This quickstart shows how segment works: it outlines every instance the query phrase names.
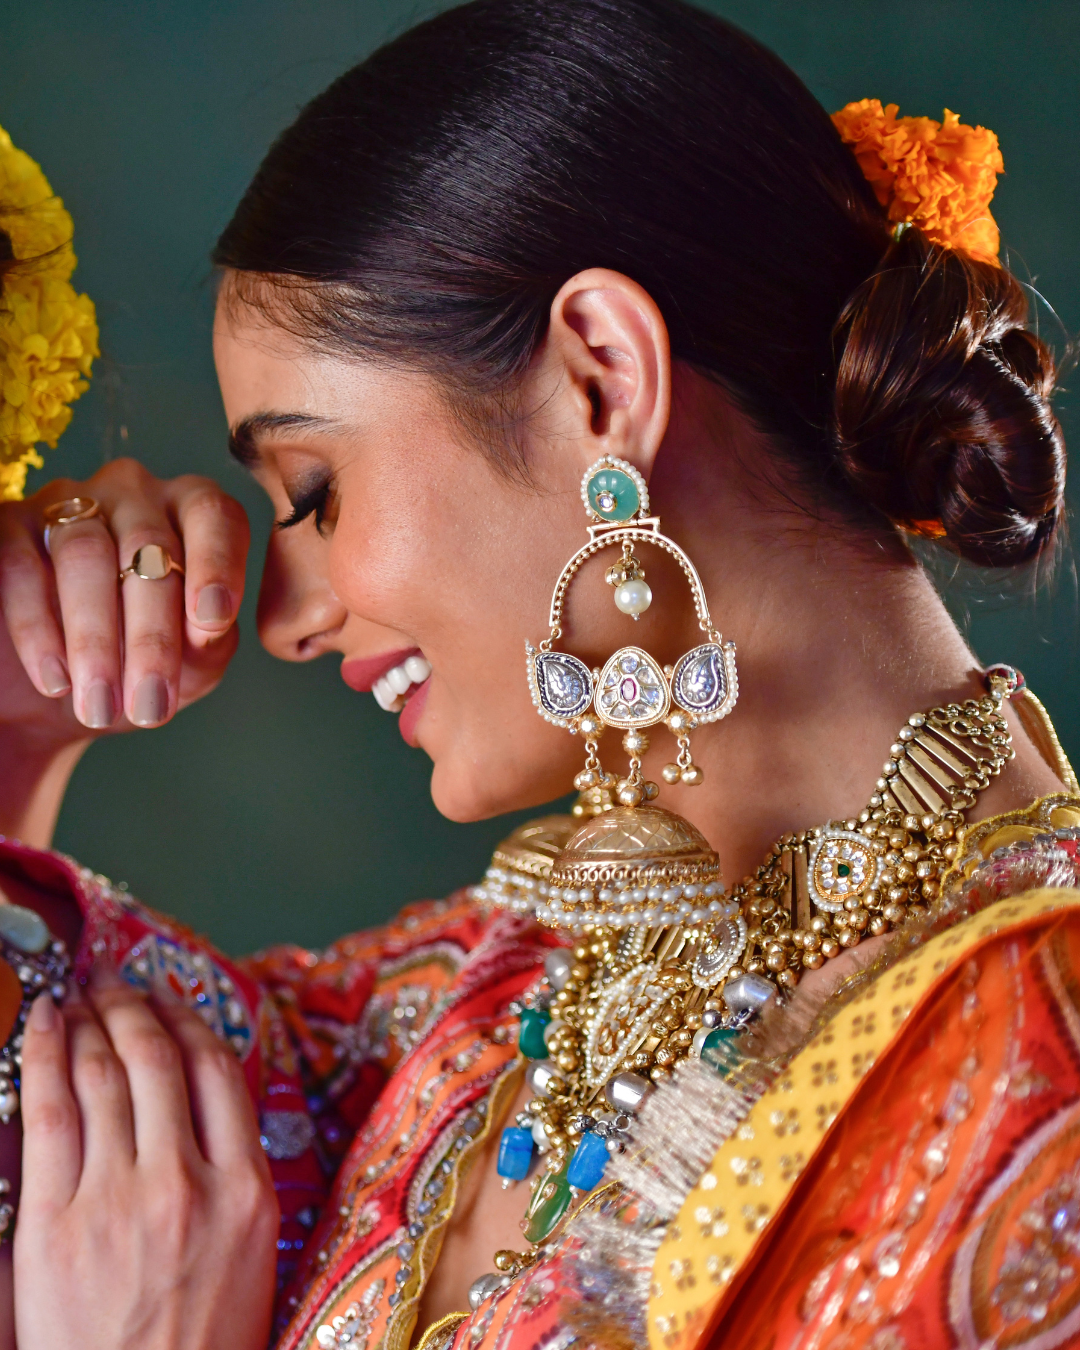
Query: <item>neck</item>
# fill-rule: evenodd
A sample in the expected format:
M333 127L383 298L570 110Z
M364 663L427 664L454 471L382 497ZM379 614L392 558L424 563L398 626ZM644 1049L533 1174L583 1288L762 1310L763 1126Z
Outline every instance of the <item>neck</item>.
M738 470L739 464L767 462L762 446L746 445L723 455L725 486L717 491L715 463L683 444L657 460L652 487L665 532L681 543L700 570L717 626L736 643L741 695L732 715L695 731L692 754L706 775L702 786L663 788L659 802L694 822L719 852L725 875L733 881L752 871L772 843L785 833L856 814L866 806L897 733L911 713L985 693L980 666L933 587L897 535L886 525L876 533L807 513ZM973 817L1017 806L1062 786L1011 718L1018 759L982 797ZM656 780L671 747L658 735L643 767Z

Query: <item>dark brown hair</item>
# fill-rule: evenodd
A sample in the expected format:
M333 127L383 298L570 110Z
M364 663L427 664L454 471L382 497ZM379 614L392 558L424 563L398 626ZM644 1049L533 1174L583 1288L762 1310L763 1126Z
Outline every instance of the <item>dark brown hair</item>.
M1008 272L932 246L913 228L895 242L881 208L824 110L780 59L732 26L679 0L473 0L409 31L343 76L305 108L268 154L214 251L244 299L268 295L319 348L420 366L464 396L512 389L544 332L553 295L579 269L605 265L630 275L650 292L665 315L674 355L721 382L753 419L776 438L809 483L901 525L944 538L959 554L982 564L1016 564L1037 556L1053 538L1062 508L1065 451L1048 402L1054 374L1050 354L1026 329L1025 292Z

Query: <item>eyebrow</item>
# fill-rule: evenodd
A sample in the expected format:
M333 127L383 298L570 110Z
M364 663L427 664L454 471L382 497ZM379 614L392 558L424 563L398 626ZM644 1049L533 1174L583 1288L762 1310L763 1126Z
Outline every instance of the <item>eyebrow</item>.
M291 413L260 412L242 419L228 434L228 452L243 466L250 468L257 464L259 457L258 441L269 436L298 429L311 430L324 430L333 425L328 419L306 414Z

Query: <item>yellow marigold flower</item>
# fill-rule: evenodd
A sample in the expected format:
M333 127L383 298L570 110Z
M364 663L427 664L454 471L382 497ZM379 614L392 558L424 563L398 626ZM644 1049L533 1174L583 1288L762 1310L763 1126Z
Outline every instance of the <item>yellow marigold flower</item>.
M898 117L898 105L883 106L876 98L852 102L832 116L843 141L848 143L891 221L916 225L933 241L945 247L961 249L982 260L997 263L1000 243L999 230L988 208L1004 166L996 134L985 128L961 124L958 115L946 109L942 123L923 117Z
M0 313L0 500L19 500L23 493L27 469L44 465L37 446L54 447L71 418L70 404L86 390L93 360L99 353L95 307L86 295L78 295L68 280L77 262L72 247L72 220L35 161L13 146L7 133L0 129L0 228L9 238L14 261L4 265Z

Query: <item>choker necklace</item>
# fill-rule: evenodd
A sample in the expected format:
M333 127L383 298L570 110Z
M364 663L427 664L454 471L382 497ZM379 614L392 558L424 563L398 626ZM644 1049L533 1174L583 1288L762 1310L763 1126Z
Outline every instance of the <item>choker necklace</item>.
M533 1097L500 1138L497 1168L505 1187L531 1176L530 1196L521 1226L529 1248L496 1252L496 1270L475 1281L468 1296L474 1311L536 1259L574 1211L600 1194L608 1158L626 1147L634 1115L650 1092L684 1059L698 1055L727 1075L738 1070L734 1042L766 1006L786 997L803 972L926 911L954 855L965 812L1013 755L1001 701L1023 686L1018 673L1005 666L987 671L988 696L914 714L898 735L867 807L858 816L779 839L756 872L725 893L716 852L691 823L655 803L660 788L640 774L649 728L663 721L676 737L679 755L662 770L664 781L698 785L704 776L689 754L693 728L728 715L739 695L734 649L713 626L698 573L678 545L661 534L640 475L624 461L604 458L586 473L581 493L590 515L589 541L567 564L553 592L549 638L526 651L530 691L541 716L583 738L587 762L574 781L580 795L572 817L549 817L524 825L497 850L475 900L536 918L574 943L548 953L544 976L519 1004L518 1046ZM620 648L599 670L556 648L568 586L584 562L607 545L622 545L622 561L606 571L618 608L634 620L653 603L635 544L654 544L676 559L689 582L705 642L666 667L638 646ZM621 779L603 770L597 751L605 727L621 728L630 771Z

